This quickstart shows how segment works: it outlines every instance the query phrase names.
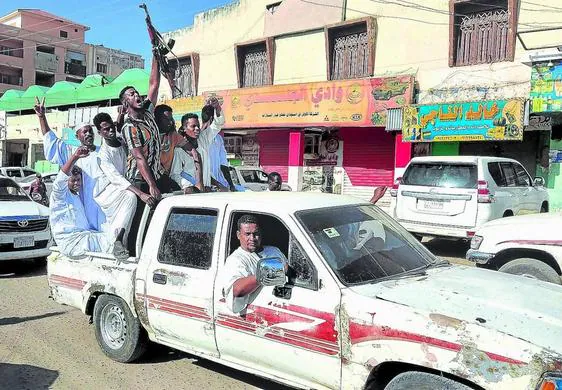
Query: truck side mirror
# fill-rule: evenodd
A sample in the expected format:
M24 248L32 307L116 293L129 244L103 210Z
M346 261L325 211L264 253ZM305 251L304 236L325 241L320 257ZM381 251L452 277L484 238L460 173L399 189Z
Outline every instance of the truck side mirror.
M540 177L535 177L534 182L533 180L534 186L538 186L543 187L545 185L545 181L544 178L539 176Z
M285 262L280 258L272 257L270 258L265 258L260 260L257 265L256 280L257 278L258 283L264 286L283 286L286 281L286 275Z

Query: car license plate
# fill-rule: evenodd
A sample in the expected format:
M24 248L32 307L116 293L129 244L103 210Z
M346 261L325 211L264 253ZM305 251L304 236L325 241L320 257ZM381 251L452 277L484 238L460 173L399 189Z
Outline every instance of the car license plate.
M25 237L20 237L14 238L14 248L34 247L35 243L34 238L33 236L23 236Z
M427 200L423 201L423 207L424 209L433 210L443 210L444 208L444 202L436 201L430 201Z

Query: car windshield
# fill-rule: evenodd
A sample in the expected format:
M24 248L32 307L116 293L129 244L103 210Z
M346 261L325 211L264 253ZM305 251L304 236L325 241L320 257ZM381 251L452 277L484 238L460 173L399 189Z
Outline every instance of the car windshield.
M300 211L295 215L303 225L328 264L344 285L356 285L376 282L402 276L418 270L423 270L438 263L437 259L402 227L374 205L355 205L351 206Z
M32 201L29 197L13 180L5 178L0 178L0 201Z
M473 189L477 188L477 167L473 164L432 163L413 163L407 169L400 183L406 185L454 188L466 188Z

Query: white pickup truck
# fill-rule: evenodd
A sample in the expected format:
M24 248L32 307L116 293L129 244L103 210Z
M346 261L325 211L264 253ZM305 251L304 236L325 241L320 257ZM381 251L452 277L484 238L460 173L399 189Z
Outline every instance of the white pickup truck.
M76 260L54 253L48 260L48 279L52 296L59 303L74 306L93 318L96 337L103 352L115 361L130 362L141 356L149 340L298 388L331 389L555 389L562 384L562 286L471 267L453 266L436 258L398 224L376 207L355 198L327 194L275 192L267 193L223 193L165 197L151 217L145 209L136 243L141 256L119 263L109 255L92 254ZM227 258L239 245L236 235L238 219L245 214L252 214L259 220L264 244L278 247L289 260L288 279L272 277L284 265L281 259L270 258L259 260L256 277L262 282L261 290L241 315L228 310L219 276Z

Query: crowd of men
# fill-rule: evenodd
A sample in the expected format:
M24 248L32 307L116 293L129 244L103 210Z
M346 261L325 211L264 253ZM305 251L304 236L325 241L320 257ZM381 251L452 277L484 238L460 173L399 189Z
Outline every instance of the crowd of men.
M134 241L145 204L154 208L164 193L182 191L186 194L201 192L243 190L235 185L230 177L224 144L220 131L224 123L224 115L219 101L212 97L202 109L201 121L198 115L189 113L182 117L180 130L176 130L172 108L164 104L155 106L160 80L159 63L153 59L147 98L143 99L134 86L128 86L122 89L119 96L122 106L115 121L108 113L99 113L93 119L93 124L102 139L101 147L94 146L94 130L92 124L84 123L75 126L76 136L80 143L79 148L74 148L57 137L46 122L45 100L36 99L35 109L44 139L45 158L51 162L60 165L61 169L54 182L50 198L51 215L50 219L51 229L55 240L62 253L68 256L82 256L88 251L113 253L117 258L126 258L135 248ZM273 173L269 190L280 190L280 175Z

